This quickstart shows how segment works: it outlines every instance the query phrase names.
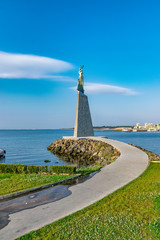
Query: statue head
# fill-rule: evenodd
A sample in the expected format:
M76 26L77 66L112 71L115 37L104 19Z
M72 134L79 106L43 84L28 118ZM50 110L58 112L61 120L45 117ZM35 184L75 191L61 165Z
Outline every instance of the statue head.
M79 68L81 71L84 67L84 65L81 66L81 64Z

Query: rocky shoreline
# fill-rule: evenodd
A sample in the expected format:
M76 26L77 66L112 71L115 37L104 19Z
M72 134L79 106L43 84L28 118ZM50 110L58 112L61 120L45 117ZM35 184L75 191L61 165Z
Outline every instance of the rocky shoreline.
M150 161L155 162L160 162L160 155L157 154L148 150L136 145L132 144L129 145L136 147L145 152L146 152L148 156Z
M114 161L120 154L120 152L112 146L106 143L100 141L88 139L82 138L84 139L75 139L77 140L69 139L58 139L48 147L48 150L55 154L60 158L61 158L66 161L77 165L91 165L95 163L102 165L100 166L104 166Z

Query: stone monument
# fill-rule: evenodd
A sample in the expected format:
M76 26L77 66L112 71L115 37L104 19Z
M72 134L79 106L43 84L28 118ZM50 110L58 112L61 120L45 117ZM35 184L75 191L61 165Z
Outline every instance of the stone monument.
M85 66L80 66L79 69L79 76L77 90L78 90L77 101L76 115L74 133L74 137L81 137L94 136L93 128L92 123L89 106L88 99L86 95L84 93L84 87L83 89L84 84L83 67Z

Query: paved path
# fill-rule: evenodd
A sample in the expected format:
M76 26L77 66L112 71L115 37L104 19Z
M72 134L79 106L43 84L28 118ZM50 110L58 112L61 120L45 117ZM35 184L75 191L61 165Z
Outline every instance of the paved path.
M111 164L105 167L98 173L88 180L83 183L72 186L68 189L73 193L71 195L58 201L43 205L30 209L21 211L10 215L11 222L5 227L0 231L0 240L8 240L16 238L29 232L37 229L43 226L51 223L61 218L84 208L92 204L125 185L131 181L136 178L147 168L148 164L148 156L144 152L139 149L124 143L117 141L98 137L94 137L95 140L101 140L110 144L120 150L121 154L117 160Z

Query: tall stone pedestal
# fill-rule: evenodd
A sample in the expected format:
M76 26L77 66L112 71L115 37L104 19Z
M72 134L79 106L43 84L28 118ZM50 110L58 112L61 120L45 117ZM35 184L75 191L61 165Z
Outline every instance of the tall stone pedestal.
M78 90L77 101L76 115L75 124L74 133L74 137L81 137L94 136L93 128L92 123L89 106L88 101L88 99L86 95L79 91Z

